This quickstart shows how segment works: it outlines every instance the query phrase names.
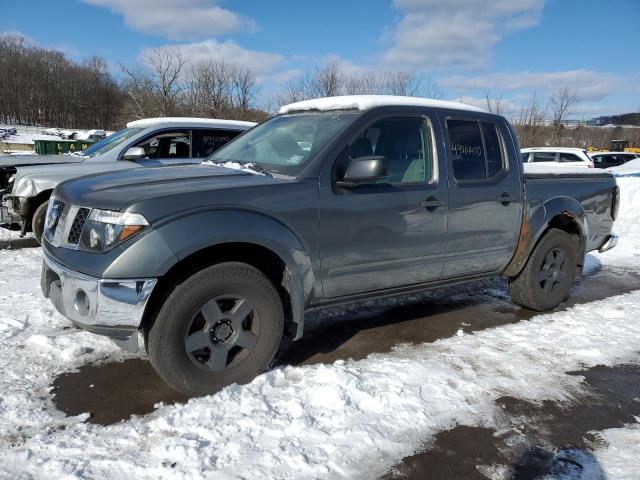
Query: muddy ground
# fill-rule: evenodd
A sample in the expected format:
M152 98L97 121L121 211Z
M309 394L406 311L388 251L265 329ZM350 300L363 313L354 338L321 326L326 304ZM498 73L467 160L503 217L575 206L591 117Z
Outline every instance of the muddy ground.
M507 397L499 400L506 424L512 426L497 432L488 429L460 426L440 434L434 439L425 439L424 451L406 458L388 473L387 479L420 479L485 478L489 475L506 475L519 479L540 478L546 474L568 474L579 472L585 462L595 462L589 451L597 440L589 432L621 426L631 421L633 415L640 415L640 365L624 365L613 368L598 367L575 373L584 377L592 393L574 404L541 403L535 404ZM383 353L400 344L430 342L455 335L461 328L465 333L530 319L535 313L511 305L504 280L498 279L433 291L426 294L398 297L382 302L370 302L316 311L308 315L305 337L279 354L273 366L329 363L339 359L361 359L374 352ZM54 382L54 403L70 416L90 412L90 422L106 425L152 411L157 403L186 402L188 398L172 390L159 379L147 361L139 358L118 363L85 366L78 371L61 376ZM640 289L640 276L632 271L611 271L596 265L575 287L570 300L558 310Z

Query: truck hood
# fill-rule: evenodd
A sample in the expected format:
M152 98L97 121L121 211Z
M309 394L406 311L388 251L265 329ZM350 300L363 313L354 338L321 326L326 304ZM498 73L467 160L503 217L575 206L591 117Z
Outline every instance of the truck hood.
M203 192L228 188L243 188L249 186L262 185L284 181L270 176L213 165L196 165L168 166L135 169L121 172L114 172L88 176L64 182L55 190L55 195L66 202L87 207L114 210L121 210L134 203L157 197L198 195Z
M84 161L86 157L65 155L0 155L0 168L11 167L17 167L35 165L63 164L68 163L79 163Z

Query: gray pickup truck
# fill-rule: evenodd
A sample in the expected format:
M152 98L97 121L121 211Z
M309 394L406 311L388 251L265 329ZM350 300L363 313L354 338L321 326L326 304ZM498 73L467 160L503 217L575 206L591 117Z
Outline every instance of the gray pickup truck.
M22 235L31 230L40 242L49 197L56 185L62 181L90 174L169 164L199 163L212 152L255 124L251 122L181 117L161 117L138 120L128 123L126 128L120 130L91 146L86 150L73 155L0 156L0 226L12 229L20 229Z
M43 245L42 290L60 312L81 328L110 337L124 348L135 352L143 344L156 371L170 386L190 394L206 394L233 382L247 382L269 364L285 336L295 340L303 335L305 311L316 307L415 291L499 275L507 276L514 303L540 311L554 308L567 298L571 286L581 274L586 252L612 248L618 239L612 232L620 191L609 172L538 171L524 174L515 133L503 117L458 103L401 97L358 96L321 99L288 105L273 117L220 149L203 165L139 169L91 176L61 184L54 192L48 208Z

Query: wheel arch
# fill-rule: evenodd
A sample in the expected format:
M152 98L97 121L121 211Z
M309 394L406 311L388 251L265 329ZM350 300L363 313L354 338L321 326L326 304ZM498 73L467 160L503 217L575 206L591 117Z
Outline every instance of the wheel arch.
M578 273L581 273L586 252L586 241L588 234L588 226L583 208L576 200L568 197L557 197L540 204L536 209L525 209L523 216L518 244L515 254L503 274L509 277L515 277L521 272L535 247L548 231L554 228L564 231L577 238L579 247L578 256Z
M302 242L289 228L276 220L257 212L237 211L209 211L187 216L161 226L158 230L170 250L174 252L176 261L158 276L158 283L148 303L141 326L148 328L155 317L157 310L174 288L197 270L226 261L239 261L255 267L267 276L278 290L285 310L285 334L296 340L302 336L304 321L304 311L313 294L315 282L311 258Z

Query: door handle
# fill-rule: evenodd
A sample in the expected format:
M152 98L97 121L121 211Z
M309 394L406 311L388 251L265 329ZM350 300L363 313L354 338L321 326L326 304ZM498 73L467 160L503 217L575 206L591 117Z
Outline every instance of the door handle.
M428 210L433 210L439 207L441 207L445 206L445 202L437 199L436 197L431 196L426 199L422 201L420 205Z
M506 206L507 205L513 201L511 194L507 192L503 192L497 197L497 201L501 203Z

